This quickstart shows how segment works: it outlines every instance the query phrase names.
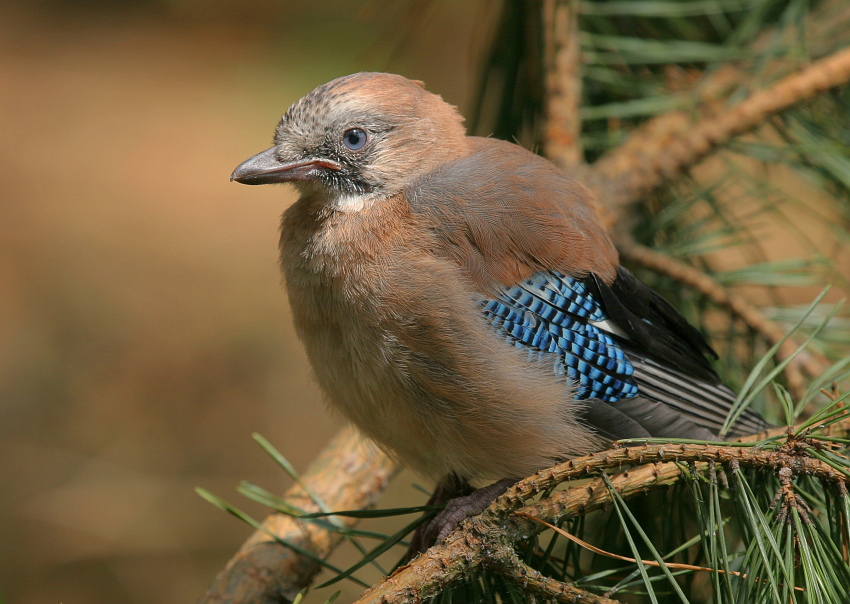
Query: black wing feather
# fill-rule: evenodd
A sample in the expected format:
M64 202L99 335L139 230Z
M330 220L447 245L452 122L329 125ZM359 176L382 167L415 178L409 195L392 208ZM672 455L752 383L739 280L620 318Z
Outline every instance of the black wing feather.
M634 377L642 396L626 404L617 403L617 408L643 425L651 434L659 436L673 436L666 424L675 427L682 416L700 428L717 435L736 399L734 392L724 385L709 362L717 357L700 332L685 319L672 305L651 289L636 279L627 269L620 267L615 281L610 286L591 273L585 281L586 286L598 297L606 313L625 335L617 339L634 367ZM758 432L769 425L754 412L747 409L726 436L734 436ZM641 404L641 398L661 404L650 415L646 412L649 407Z

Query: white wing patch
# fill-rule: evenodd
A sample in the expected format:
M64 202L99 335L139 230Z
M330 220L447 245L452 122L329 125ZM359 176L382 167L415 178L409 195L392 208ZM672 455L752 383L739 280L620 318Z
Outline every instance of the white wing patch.
M616 324L609 320L606 319L601 321L597 321L589 320L589 323L598 328L602 330L617 336L627 339L629 339L626 333Z

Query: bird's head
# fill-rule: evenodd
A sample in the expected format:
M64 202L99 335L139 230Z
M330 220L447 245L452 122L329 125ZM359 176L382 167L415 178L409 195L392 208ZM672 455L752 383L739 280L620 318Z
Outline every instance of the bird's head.
M465 155L469 151L462 116L439 96L426 91L421 83L396 75L381 73L358 73L334 80L317 88L292 105L282 117L277 127L273 147L249 159L236 168L230 179L245 184L295 183L304 192L320 190L339 209L362 207L364 203L397 194L416 179L449 160Z

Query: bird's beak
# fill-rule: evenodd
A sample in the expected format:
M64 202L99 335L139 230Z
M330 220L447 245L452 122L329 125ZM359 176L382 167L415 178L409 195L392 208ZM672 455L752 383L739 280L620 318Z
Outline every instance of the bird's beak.
M286 163L277 158L276 148L272 147L250 158L238 166L231 175L230 180L249 185L267 184L313 180L318 170L338 170L342 167L338 163L329 159L315 158Z

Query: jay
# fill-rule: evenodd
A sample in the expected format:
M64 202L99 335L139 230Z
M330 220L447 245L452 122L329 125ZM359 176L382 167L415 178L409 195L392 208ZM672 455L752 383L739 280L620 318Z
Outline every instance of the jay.
M481 509L512 482L559 461L601 449L615 439L649 437L712 439L760 431L766 423L747 410L728 434L718 434L736 397L709 365L714 353L700 334L672 306L619 265L617 251L601 223L592 192L545 159L506 141L467 136L459 112L416 81L385 73L357 73L321 85L291 106L277 125L273 147L243 162L230 178L244 184L294 183L301 197L283 214L280 243L281 265L298 334L329 404L395 457L423 474L472 480L501 479L460 511L454 509L434 531L441 538L465 515Z

